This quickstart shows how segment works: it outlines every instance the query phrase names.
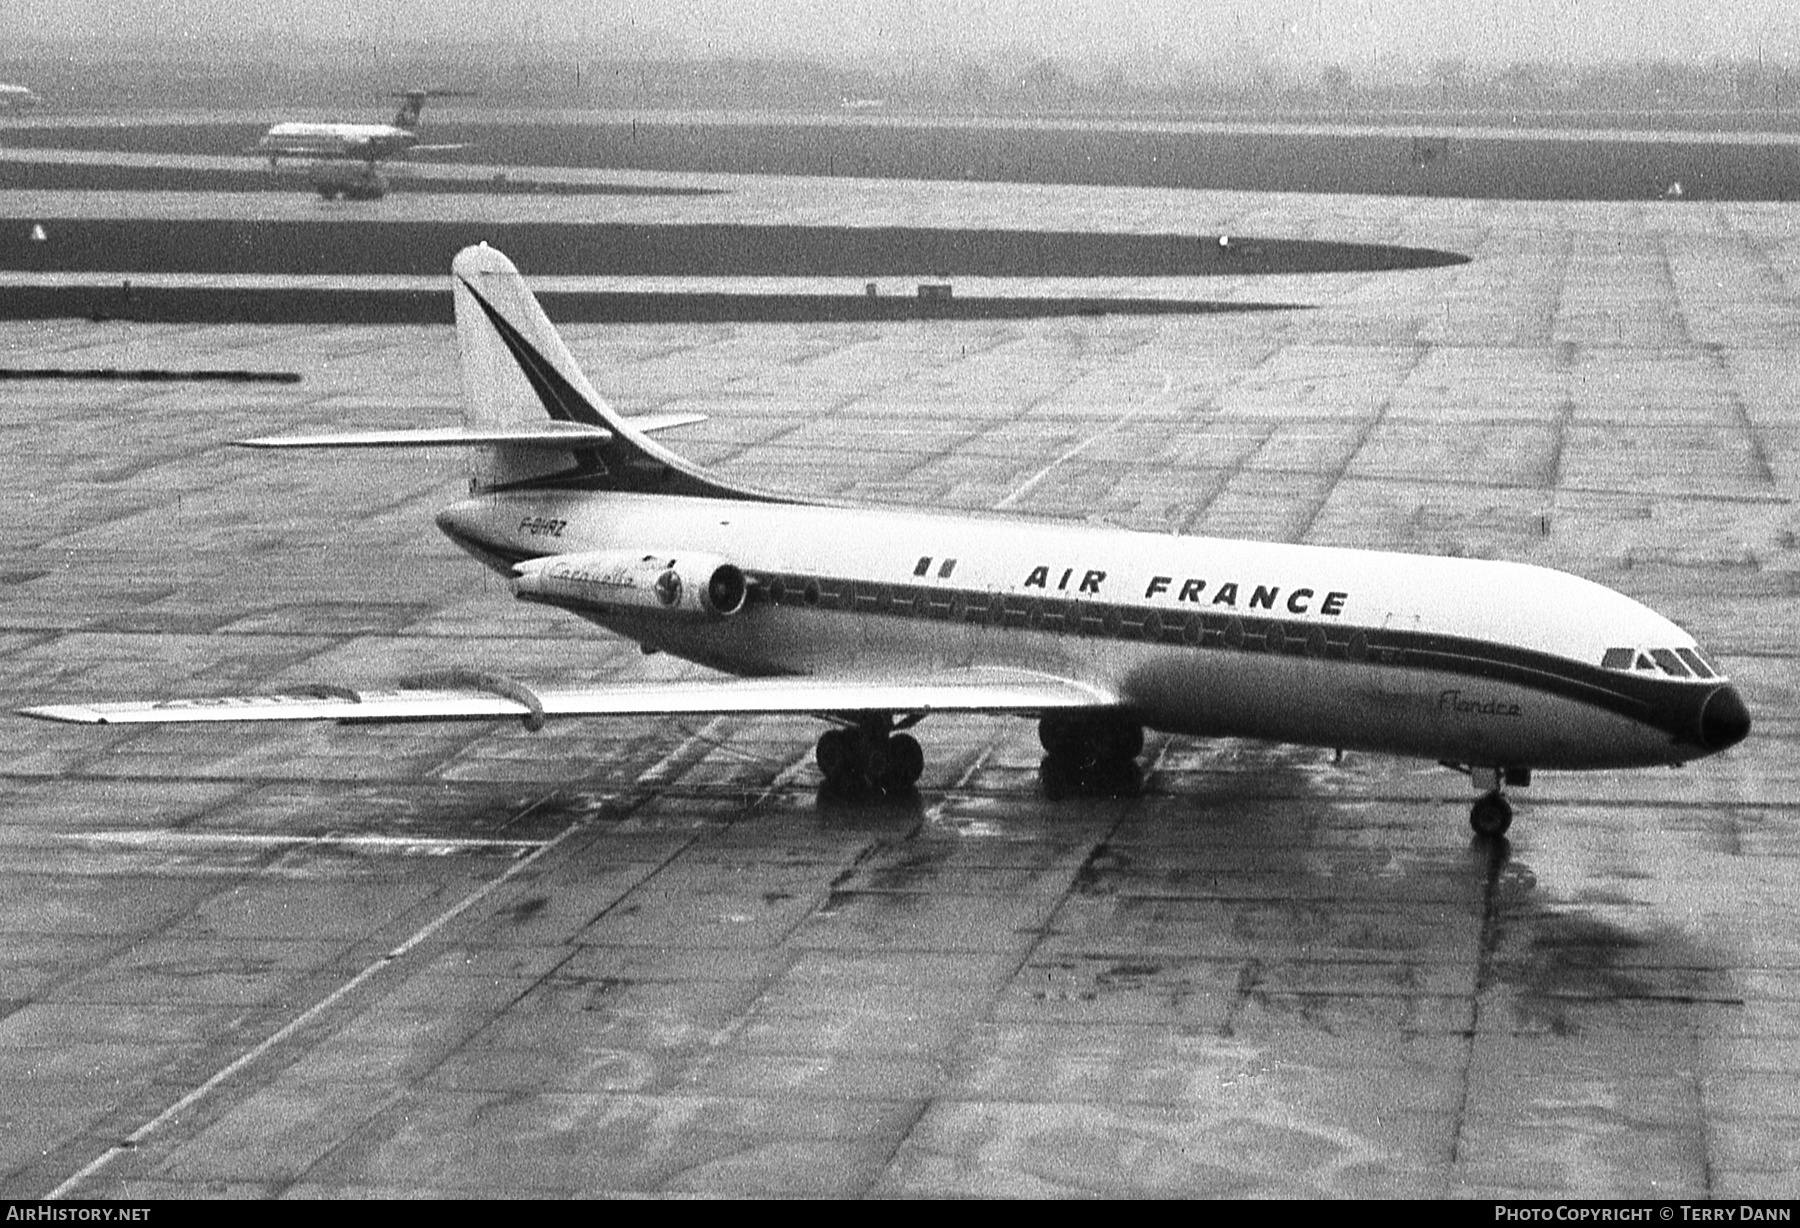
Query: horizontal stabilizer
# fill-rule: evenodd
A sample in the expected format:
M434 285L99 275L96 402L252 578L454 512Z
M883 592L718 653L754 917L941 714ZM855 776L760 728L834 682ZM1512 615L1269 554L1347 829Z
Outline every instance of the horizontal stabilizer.
M707 414L692 412L669 412L663 413L622 416L622 422L642 433L650 434L707 420Z
M547 717L651 715L901 713L957 712L1018 715L1071 710L1099 711L1120 706L1117 697L1099 688L1067 679L1015 671L965 671L918 683L806 678L688 680L581 688L554 687L538 690L510 679L484 685L413 690L355 691L329 686L293 694L35 707L21 712L25 716L64 723L103 724L293 721L389 722L475 720L514 716L535 724Z
M234 442L236 446L270 449L289 448L361 448L450 447L517 445L564 449L596 446L615 437L607 428L584 423L547 420L479 428L469 427L426 428L326 433L314 435L262 437ZM675 412L628 417L623 420L641 432L652 433L706 420L706 414Z

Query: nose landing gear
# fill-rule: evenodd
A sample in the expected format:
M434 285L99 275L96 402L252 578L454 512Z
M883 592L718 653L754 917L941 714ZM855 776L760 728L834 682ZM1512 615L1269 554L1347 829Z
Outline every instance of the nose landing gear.
M1530 782L1530 770L1521 768L1472 768L1458 768L1466 772L1481 795L1472 805L1470 813L1470 826L1477 836L1487 839L1496 839L1504 835L1509 828L1513 817L1513 808L1505 793L1506 786L1526 787Z
M1471 807L1470 820L1471 827L1478 836L1491 839L1501 836L1508 830L1513 816L1512 806L1500 790L1492 790L1482 795Z

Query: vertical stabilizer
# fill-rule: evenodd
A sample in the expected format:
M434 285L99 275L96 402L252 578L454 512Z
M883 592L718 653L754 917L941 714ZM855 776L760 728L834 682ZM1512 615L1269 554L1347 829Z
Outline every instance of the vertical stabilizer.
M493 429L542 422L545 418L599 425L604 421L594 407L601 401L511 261L502 253L484 244L462 250L453 263L453 295L463 390L465 425L473 429ZM507 485L570 470L569 456L540 449L499 446L472 454L471 475L475 488Z
M393 126L410 131L416 131L419 125L423 106L426 99L431 96L431 92L426 90L410 90L401 95L403 101L393 120Z
M551 449L504 443L478 452L472 468L472 488L478 490L527 484L765 501L792 501L721 481L657 443L606 404L587 379L512 262L501 252L483 244L460 251L453 264L453 286L466 422L471 429L492 430L552 420L604 428L611 437L591 448Z

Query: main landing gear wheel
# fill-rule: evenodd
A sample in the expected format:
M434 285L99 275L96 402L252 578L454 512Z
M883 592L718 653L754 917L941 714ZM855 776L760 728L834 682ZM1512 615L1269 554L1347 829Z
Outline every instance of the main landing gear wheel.
M1052 715L1041 718L1039 729L1040 743L1050 757L1064 762L1070 766L1084 768L1119 764L1136 758L1145 745L1142 725L1121 717L1089 717Z
M1134 791L1141 781L1135 760L1145 744L1143 726L1124 717L1052 714L1040 719L1039 738L1047 754L1039 770L1046 793L1054 800L1076 794L1101 792L1124 793Z
M1493 839L1504 835L1510 826L1513 816L1513 808L1503 793L1496 789L1483 794L1472 806L1470 814L1470 824L1476 834L1484 838Z
M891 733L886 721L849 728L834 728L821 736L816 747L815 758L828 787L846 791L872 790L890 792L913 787L923 773L924 760L922 748L916 739L905 733Z

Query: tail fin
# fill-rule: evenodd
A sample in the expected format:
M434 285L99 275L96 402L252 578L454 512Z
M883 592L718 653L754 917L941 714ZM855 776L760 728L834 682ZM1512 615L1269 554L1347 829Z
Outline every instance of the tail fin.
M545 419L605 429L611 437L590 447L572 447L566 452L504 442L477 454L472 473L472 490L485 491L526 486L625 491L761 501L792 501L720 481L656 443L634 422L621 416L598 395L509 258L483 243L460 251L453 263L453 289L464 398L465 427L471 431L499 431L542 424Z
M419 125L422 108L426 99L433 96L433 92L426 90L410 90L400 95L403 100L393 120L393 127L415 132Z

